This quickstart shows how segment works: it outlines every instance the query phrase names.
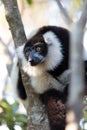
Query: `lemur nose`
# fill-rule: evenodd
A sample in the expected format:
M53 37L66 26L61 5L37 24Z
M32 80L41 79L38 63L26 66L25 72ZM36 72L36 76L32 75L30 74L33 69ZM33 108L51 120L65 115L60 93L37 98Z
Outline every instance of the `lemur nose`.
M29 57L28 61L30 62L31 66L34 66L36 64L33 58Z
M30 56L28 60L30 63L32 60L32 58Z

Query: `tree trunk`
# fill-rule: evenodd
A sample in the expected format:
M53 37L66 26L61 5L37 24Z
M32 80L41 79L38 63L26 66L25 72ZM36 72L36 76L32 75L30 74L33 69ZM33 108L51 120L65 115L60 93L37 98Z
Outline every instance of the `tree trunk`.
M28 99L28 107L27 111L28 117L28 130L49 130L48 120L47 115L45 111L44 107L40 101L39 98L34 92L31 87L29 83L29 78L26 73L22 70L22 66L21 65L22 59L19 59L19 67L21 68L21 72L23 80L23 83L25 87ZM3 3L5 8L6 14L6 18L9 25L9 27L11 31L14 42L16 48L21 45L27 41L23 26L21 19L21 17L18 9L17 2L16 0L3 0Z

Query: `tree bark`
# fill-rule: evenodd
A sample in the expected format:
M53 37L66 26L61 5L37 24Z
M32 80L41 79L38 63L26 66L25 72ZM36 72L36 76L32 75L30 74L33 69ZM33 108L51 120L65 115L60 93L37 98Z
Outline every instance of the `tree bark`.
M39 96L35 94L31 87L29 83L29 78L26 73L22 70L22 64L21 66L22 60L23 59L19 59L19 67L21 68L21 72L24 86L25 86L26 91L28 99L28 107L27 111L28 117L28 130L49 130L49 126L47 114L46 113L44 107L40 101L38 97ZM10 31L11 31L14 42L16 48L18 47L27 41L23 26L21 19L21 17L18 9L17 2L16 0L3 0L4 8L5 6L6 15L7 23L8 21Z

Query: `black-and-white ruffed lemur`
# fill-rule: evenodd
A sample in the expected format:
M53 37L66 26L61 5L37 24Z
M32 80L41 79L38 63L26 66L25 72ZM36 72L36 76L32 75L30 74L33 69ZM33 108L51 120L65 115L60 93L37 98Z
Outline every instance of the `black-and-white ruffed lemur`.
M70 36L69 35L69 31L61 27L51 26L45 26L38 29L32 33L31 34L27 42L22 46L17 49L18 54L22 59L22 65L23 67L27 67L27 73L28 73L30 77L31 85L35 92L40 95L41 101L45 104L47 113L48 115L50 125L50 129L53 130L63 130L65 129L66 121L65 122L66 114L66 104L68 93L68 83L70 75L69 64L69 40ZM19 71L18 88L19 96L23 99L25 100L27 98L24 87L22 81L20 72ZM87 64L86 60L85 63L86 64Z

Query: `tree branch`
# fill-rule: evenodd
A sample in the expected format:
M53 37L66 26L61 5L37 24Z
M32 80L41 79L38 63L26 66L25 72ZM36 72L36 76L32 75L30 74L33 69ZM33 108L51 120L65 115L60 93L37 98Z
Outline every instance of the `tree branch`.
M68 111L67 117L66 121L67 119L68 124L66 128L66 130L71 130L73 128L75 130L79 129L79 128L78 124L81 117L82 105L82 99L84 88L84 71L83 67L84 69L83 60L83 47L82 43L83 41L84 29L86 24L87 18L87 0L84 0L84 3L81 17L80 18L76 23L73 23L69 16L67 12L62 5L60 1L61 0L56 0L57 3L61 12L64 17L66 22L70 27L71 28L70 31L71 31L70 38L70 44L71 42L70 49L70 62L71 78L70 89L69 93L70 91L68 102L69 107L70 111Z
M3 0L4 6L5 6L6 16L7 22L8 20L9 27L11 31L14 42L16 47L20 46L21 45L27 41L25 34L23 25L21 19L20 14L18 10L17 1L15 0Z
M70 91L68 104L71 110L74 110L71 112L71 111L68 114L72 113L73 112L73 117L71 122L69 122L69 118L67 118L69 125L73 126L72 125L74 121L75 123L75 121L79 124L80 118L81 120L82 112L82 100L84 88L85 84L84 86L84 72L83 55L83 41L84 29L86 24L87 18L87 0L85 0L84 3L83 7L82 14L79 20L71 26L71 37L70 41L71 39L70 54L70 64L71 76ZM79 125L78 127L76 126L76 129L79 129ZM68 129L71 130L71 129L72 128ZM76 125L76 123L74 124Z
M56 0L57 3L61 13L64 19L67 24L67 25L71 25L73 22L69 15L68 14L66 10L61 3L60 0Z
M72 71L71 76L72 76L71 79L71 85L74 86L78 86L80 91L82 90L81 87L82 89L84 85L83 80L84 82L84 75L83 71L84 73L83 58L83 41L84 29L86 24L87 18L87 1L85 0L83 8L82 14L80 18L77 22L78 23L73 24L73 25L71 29L71 45L70 54L71 56L70 61L71 73ZM69 102L73 102L72 100ZM72 93L71 95L73 96ZM73 88L72 86L71 88ZM73 80L75 81L72 81Z

